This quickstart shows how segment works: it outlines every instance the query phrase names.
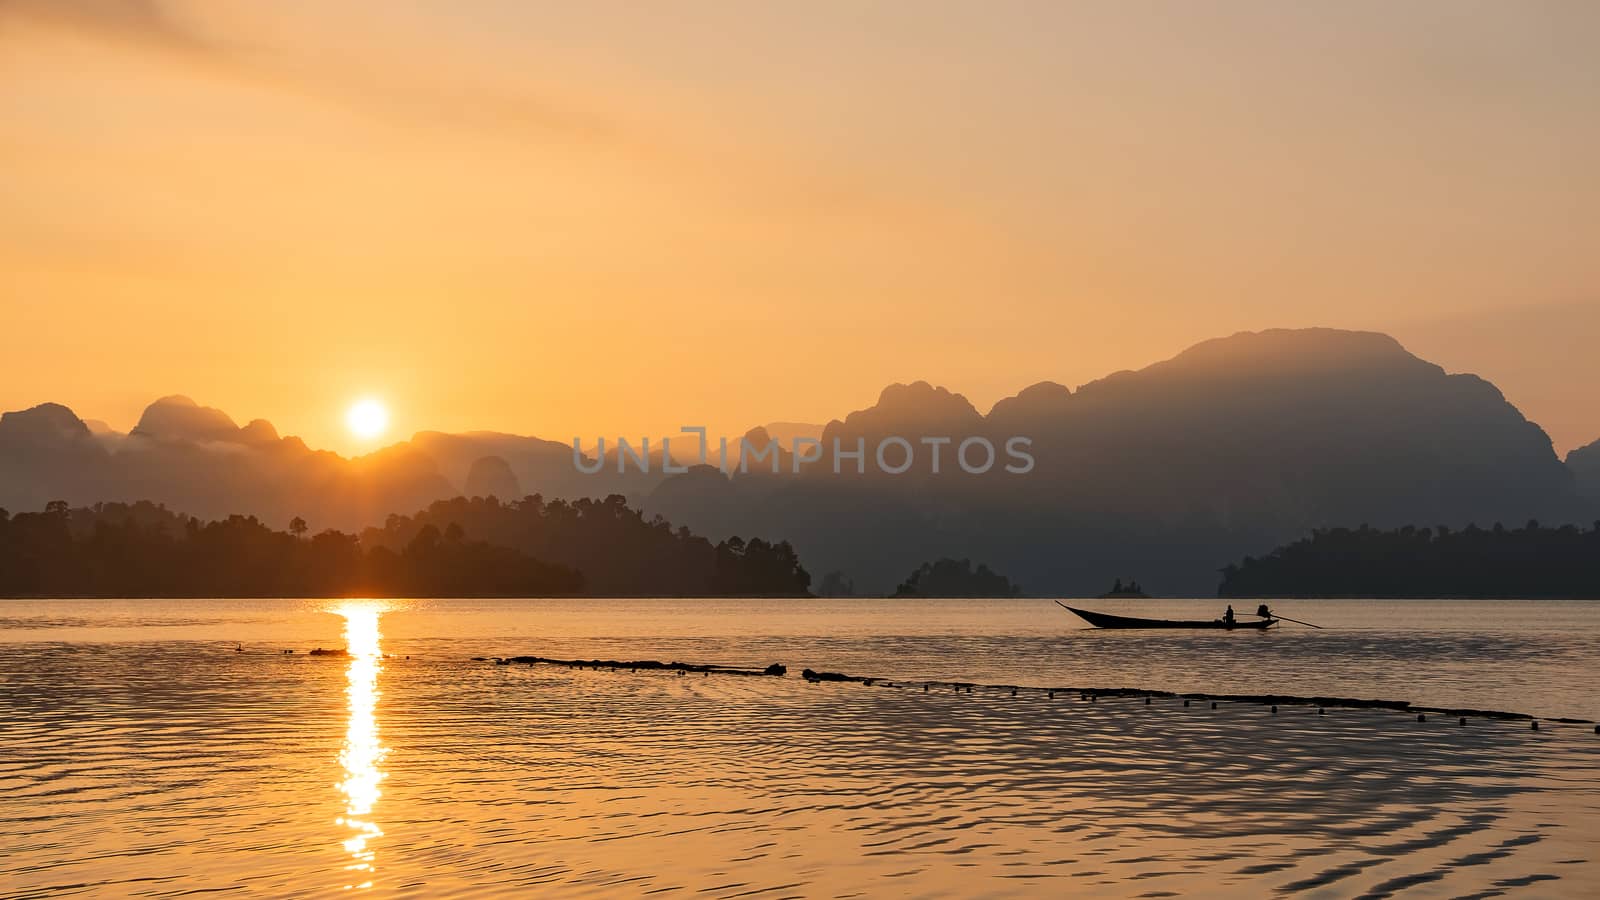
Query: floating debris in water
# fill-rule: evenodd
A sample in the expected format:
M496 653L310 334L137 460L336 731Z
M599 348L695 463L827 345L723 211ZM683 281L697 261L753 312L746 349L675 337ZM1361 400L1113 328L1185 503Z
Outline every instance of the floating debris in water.
M1326 716L1329 708L1379 709L1415 713L1417 722L1426 722L1429 713L1458 718L1459 725L1466 725L1468 717L1498 720L1528 720L1532 731L1540 730L1539 720L1528 714L1503 711L1413 706L1411 701L1318 696L1183 693L1131 687L1033 687L1021 685L994 685L952 681L922 681L922 693L928 693L935 687L949 687L955 694L972 694L975 687L1016 697L1025 692L1038 692L1053 700L1058 693L1077 693L1081 701L1097 703L1099 697L1143 699L1144 705L1151 705L1154 699L1182 699L1185 709L1197 700L1209 703L1212 710L1219 710L1221 702L1268 705L1271 715L1279 714L1281 705L1317 706L1317 716ZM503 665L514 663L561 665L569 668L617 671L625 667L632 675L641 670L671 671L680 676L690 673L785 677L788 668L776 662L762 669L723 665L657 661L567 660L535 656L471 658L475 661L490 661ZM800 675L809 683L853 683L903 689L904 685L882 677L871 677L805 668ZM1556 718L1551 722L1592 724L1592 719ZM316 649L312 655L347 655L344 650ZM1595 725L1595 733L1600 735L1600 725Z
M636 673L640 670L672 671L681 676L691 672L702 673L706 676L713 674L780 677L786 675L788 669L782 664L774 663L762 669L714 664L694 664L675 661L640 660L626 661L593 659L589 660L569 660L532 656L515 656L506 658L506 664L549 665L565 666L571 669L600 671L606 669L614 672L625 667L631 673ZM473 657L477 661L486 661L481 657Z

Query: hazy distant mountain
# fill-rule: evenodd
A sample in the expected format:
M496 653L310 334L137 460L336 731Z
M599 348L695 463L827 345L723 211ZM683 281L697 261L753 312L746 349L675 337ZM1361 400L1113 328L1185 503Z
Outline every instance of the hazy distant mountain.
M772 438L789 447L795 437L821 438L825 426L820 424L793 422L772 422L761 426Z
M1113 515L1152 517L1169 524L1201 518L1223 525L1302 527L1321 522L1405 523L1515 517L1540 511L1553 515L1570 495L1572 484L1544 432L1526 419L1491 384L1471 375L1451 375L1405 351L1395 340L1380 334L1314 329L1247 333L1203 343L1166 362L1092 382L1030 415L1005 400L994 410L1006 429L1034 436L1040 464L1038 481Z
M572 478L574 470L570 445L534 438L484 431L450 434L424 430L414 435L409 444L433 460L447 479L456 484L464 484L474 464L485 457L494 456L505 461L521 485L527 486L530 492L542 490L554 478Z
M59 404L46 403L29 409L0 414L0 506L19 511L41 509L46 502L58 499L82 500L80 495L109 489L106 469L110 454L70 409Z
M299 515L314 528L357 529L462 493L500 496L509 501L533 492L569 499L620 493L638 501L663 481L660 443L652 443L651 472L616 473L614 446L608 443L609 465L599 473L585 476L575 467L570 444L484 431L455 435L427 432L362 457L346 458L331 452L310 450L298 437L280 437L274 425L259 418L240 428L227 413L175 394L152 402L129 434L119 434L100 421L91 426L64 406L50 403L0 416L0 506L16 511L36 510L54 499L80 506L97 502L151 500L206 520L246 512L280 528Z
M1600 516L1600 439L1589 444L1571 451L1566 458L1566 464L1575 476L1580 494L1597 505L1590 507L1596 516Z
M149 405L130 434L165 441L199 443L217 441L244 443L242 431L227 413L214 408L201 406L186 396L175 395L161 398ZM272 437L277 438L274 430Z
M874 407L850 413L843 421L833 420L823 429L821 463L810 470L814 477L834 477L835 469L842 476L866 474L869 478L879 470L878 441L891 436L902 438L912 446L908 455L903 445L885 449L882 462L888 467L897 468L909 462L911 466L906 474L931 473L933 465L932 448L921 444L923 437L949 437L956 441L965 436L984 433L984 418L963 395L919 381L909 385L897 384L886 387ZM943 446L941 450L942 470L954 469L954 446ZM862 458L852 456L858 450L864 450ZM841 451L835 460L835 446Z
M166 397L150 405L129 435L96 435L68 408L52 403L0 416L0 505L17 511L38 509L51 500L65 500L75 505L106 501L152 500L193 515L212 519L236 512L254 513L269 522L286 524L292 516L303 516L316 527L360 527L397 510L410 510L456 492L429 457L403 444L355 460L308 448L299 438L280 438L271 424L259 419L241 429L222 411L201 406L184 397Z
M1472 375L1450 375L1380 334L1313 329L1250 333L1204 342L1165 362L1070 389L1050 382L1033 385L982 414L962 395L922 382L889 386L874 405L821 427L779 422L747 432L750 442L780 441L780 474L764 462L745 475L702 466L669 478L661 470L660 443L652 440L652 471L617 474L613 439L603 472L583 475L574 464L571 444L493 432L425 433L354 460L312 449L260 419L240 428L229 415L178 396L155 401L128 435L87 424L64 406L48 404L0 416L0 505L21 512L58 499L74 504L147 499L205 518L249 512L280 528L297 514L318 527L358 528L463 492L524 492L565 499L622 494L714 540L736 533L791 540L810 571L841 571L862 593L885 592L927 559L981 558L1036 593L1094 594L1114 577L1136 576L1153 594L1211 593L1221 565L1300 537L1311 527L1588 521L1600 476L1600 451L1593 444L1558 460L1547 436L1506 401L1494 386ZM966 439L986 440L998 457L984 474L967 474L956 463ZM792 439L821 435L822 459L793 474ZM1007 440L1026 437L1031 471L1008 474ZM913 451L903 475L882 472L874 450L892 435L910 445L885 444L885 465L898 468ZM673 456L687 463L699 455L692 435L674 438ZM839 457L841 476L832 475L834 439L848 452L861 442L864 460Z
M453 483L464 485L474 464L491 455L505 461L524 492L554 498L604 497L616 492L636 501L646 496L667 477L662 468L662 457L660 441L651 441L650 472L641 472L630 458L625 473L617 473L617 452L613 437L606 440L606 464L598 473L586 474L575 466L572 444L497 432L479 431L454 434L428 431L416 433L408 444L435 461L441 473ZM673 447L672 459L677 463L699 452L693 435L684 435ZM587 465L595 462L592 451L582 457ZM585 446L592 446L593 438L585 438ZM630 443L637 449L638 440Z
M791 438L786 440L774 435L765 426L758 426L749 430L735 442L730 441L728 464L730 472L735 470L752 474L772 474L792 473L794 469L794 437L817 439L821 433L820 427L815 435L804 435L791 432ZM708 461L714 464L718 461L714 458Z
M463 495L467 497L486 497L504 498L508 501L520 499L525 495L521 488L518 480L506 460L497 456L486 456L479 459L473 463L465 480Z
M935 555L982 557L1037 592L1090 593L1116 574L1133 573L1157 593L1210 593L1220 565L1246 552L1261 552L1314 526L1367 523L1383 525L1572 519L1580 514L1571 474L1555 455L1548 437L1479 377L1448 374L1380 334L1314 329L1249 333L1207 342L1139 372L1121 372L1071 391L1049 382L1031 387L981 415L961 396L922 382L886 388L876 405L828 425L824 442L866 440L868 473L841 478L820 466L775 491L741 491L741 478L689 492L672 480L661 486L650 507L703 533L779 533L792 541L813 571L841 570L868 591L882 591L906 570ZM1009 437L1029 437L1036 467L1026 475L954 472L946 444L941 475L932 475L930 454L919 446L916 464L903 475L885 475L875 467L871 447L888 436L986 437L999 451Z

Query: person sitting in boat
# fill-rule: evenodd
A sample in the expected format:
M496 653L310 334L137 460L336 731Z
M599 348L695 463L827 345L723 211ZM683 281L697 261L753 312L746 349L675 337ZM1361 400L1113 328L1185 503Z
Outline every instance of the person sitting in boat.
M1273 615L1267 604L1260 604L1256 613L1257 616L1263 618L1273 618Z
M1230 603L1223 617L1223 621L1225 625L1230 626L1234 625L1236 621L1235 613Z

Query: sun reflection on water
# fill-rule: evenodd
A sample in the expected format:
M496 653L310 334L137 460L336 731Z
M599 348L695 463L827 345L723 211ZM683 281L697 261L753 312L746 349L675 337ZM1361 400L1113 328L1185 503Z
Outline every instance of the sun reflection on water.
M383 608L378 604L350 603L332 610L345 618L346 649L349 655L346 690L348 713L347 733L339 757L346 778L336 786L346 797L345 815L336 822L353 832L342 844L353 860L344 868L361 881L344 885L346 889L371 888L375 854L368 845L384 833L369 816L380 795L379 784L386 775L379 767L387 751L379 741L376 707L378 698L377 677L381 669L379 618Z

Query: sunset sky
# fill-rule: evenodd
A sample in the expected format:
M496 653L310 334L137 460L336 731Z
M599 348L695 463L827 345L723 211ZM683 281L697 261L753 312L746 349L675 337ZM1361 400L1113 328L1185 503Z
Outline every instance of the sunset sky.
M394 439L420 429L492 429L552 437L668 433L687 423L733 433L769 420L822 421L870 404L887 382L926 379L965 393L981 408L1038 380L1078 383L1165 358L1200 340L1241 330L1322 325L1386 331L1445 368L1489 377L1565 451L1600 435L1600 3L876 3L194 2L0 0L0 410L55 400L126 430L152 398L177 392L345 453L363 449L344 425L350 403L368 395L388 404Z

